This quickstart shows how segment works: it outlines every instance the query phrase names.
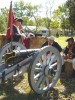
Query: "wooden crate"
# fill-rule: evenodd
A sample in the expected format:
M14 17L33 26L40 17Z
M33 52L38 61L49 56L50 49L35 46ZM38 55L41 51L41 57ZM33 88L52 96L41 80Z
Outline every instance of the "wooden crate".
M47 40L47 37L43 37L40 36L36 37L31 37L29 40L28 46L29 44L28 48L40 48L43 43ZM0 48L5 44L6 44L5 38L5 34L0 34Z
M71 75L73 71L73 69L72 62L65 62L65 74L67 75Z
M40 48L42 45L47 39L47 37L33 37L32 38L31 37L29 42L30 48Z

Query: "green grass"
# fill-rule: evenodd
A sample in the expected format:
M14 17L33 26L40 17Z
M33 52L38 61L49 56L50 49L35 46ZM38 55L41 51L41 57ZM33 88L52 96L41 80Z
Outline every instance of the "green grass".
M66 80L66 77L62 75L60 76L60 80L58 81L56 85L52 91L48 91L48 92L42 95L38 95L33 92L30 87L28 81L28 75L29 74L25 73L24 76L23 80L22 78L17 78L15 82L12 83L8 82L5 84L0 85L0 100L75 100L75 79L70 80ZM56 41L60 44L63 49L67 44L65 41L68 37L58 37L60 38L55 38L55 42ZM67 93L65 94L61 94L61 93L63 90L67 90ZM74 38L75 40L75 37Z
M55 41L59 43L62 48L64 48L67 44L66 39L70 37L58 37L60 38L55 38ZM75 40L75 35L74 38Z
M67 80L65 76L66 75L63 75L61 74L59 81L58 81L53 90L48 91L48 92L41 95L38 95L33 92L30 87L28 81L28 77L26 72L24 75L24 79L19 78L17 79L16 80L12 85L12 83L8 83L1 85L0 86L0 100L75 100L75 79L73 79ZM66 94L62 94L62 93L65 89L67 92Z

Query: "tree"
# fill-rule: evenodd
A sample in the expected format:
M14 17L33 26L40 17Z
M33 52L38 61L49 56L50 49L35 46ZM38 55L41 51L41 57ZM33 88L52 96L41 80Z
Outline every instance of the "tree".
M54 28L59 28L61 23L61 18L60 17L62 12L60 10L58 6L58 9L54 10L53 12L53 16L51 22L51 27Z
M2 17L1 15L0 18L0 33L4 33L6 28L6 23L5 23L3 18Z
M34 26L35 25L35 21L32 20L27 17L22 17L23 21L23 24L27 26L29 25Z
M67 31L70 30L70 26L71 28L69 21L69 13L66 3L58 7L58 9L54 10L53 13L52 21L53 21L56 27L56 25L59 26L55 28L62 28L64 32L64 35L67 29ZM53 24L52 23L52 25L53 25Z
M66 4L69 10L69 20L71 25L75 30L75 0L68 0Z
M38 15L40 7L39 5L33 5L30 3L26 3L25 5L24 1L20 0L20 2L15 2L14 7L14 12L16 17L20 17L23 18L24 22L25 25L29 25L30 24L31 26L31 22L33 26L34 22L35 20L36 30L37 33L37 28L39 24L38 19ZM32 20L33 18L33 22Z
M1 9L0 10L0 33L5 33L7 28L7 24L8 16L8 9L7 8L3 8Z
M13 8L15 17L21 17L25 16L25 8L26 10L24 3L24 1L22 0L19 1L14 3L14 7Z
M32 6L31 3L27 3L29 4L25 4L27 5L25 6L27 11L26 15L29 17L30 20L32 17L35 22L36 29L35 33L37 33L37 31L39 24L39 19L38 21L39 17L38 18L39 13L40 5L36 5Z
M46 7L46 15L47 19L46 22L46 27L47 27L49 31L49 36L51 34L50 29L51 23L50 25L52 16L52 10L54 2L54 0L47 0Z
M58 27L59 29L59 22L57 21L51 21L51 28L57 29Z
M63 4L61 8L61 6L59 7L62 13L61 16L61 26L63 30L64 28L64 34L65 32L66 28L68 32L68 29L70 31L71 26L69 20L69 11L67 6L65 2L64 6Z

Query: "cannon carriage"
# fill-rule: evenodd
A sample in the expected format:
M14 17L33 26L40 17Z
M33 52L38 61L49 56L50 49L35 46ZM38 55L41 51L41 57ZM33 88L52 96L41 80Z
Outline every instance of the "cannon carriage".
M39 94L41 94L49 90L54 87L58 80L60 76L62 63L60 54L59 53L57 49L51 46L46 46L41 48L33 49L27 49L21 44L17 42L12 42L12 44L10 43L8 43L1 48L0 51L0 83L1 83L7 80L12 77L16 77L25 73L26 72L28 72L28 79L30 87L34 90L33 91Z

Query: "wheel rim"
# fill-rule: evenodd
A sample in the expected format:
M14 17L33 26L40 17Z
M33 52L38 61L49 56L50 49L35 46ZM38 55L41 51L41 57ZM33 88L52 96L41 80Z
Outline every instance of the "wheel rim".
M11 43L8 43L2 47L0 51L0 64L1 66L4 62L3 61L3 55L7 52L11 52ZM18 42L12 42L12 47L13 45L15 50L19 50L22 49L22 50L27 48Z
M46 47L45 47L41 49L38 55L34 61L32 65L31 73L30 77L31 85L32 88L36 93L41 94L47 91L51 88L54 87L60 76L62 63L61 61L61 57L58 51L58 50L51 46L49 47L50 46ZM54 53L55 57L54 57L52 61L52 58L51 58ZM53 73L51 73L51 70L53 70ZM51 52L48 54L46 53ZM57 65L57 67L54 66ZM41 61L40 59L41 57Z

